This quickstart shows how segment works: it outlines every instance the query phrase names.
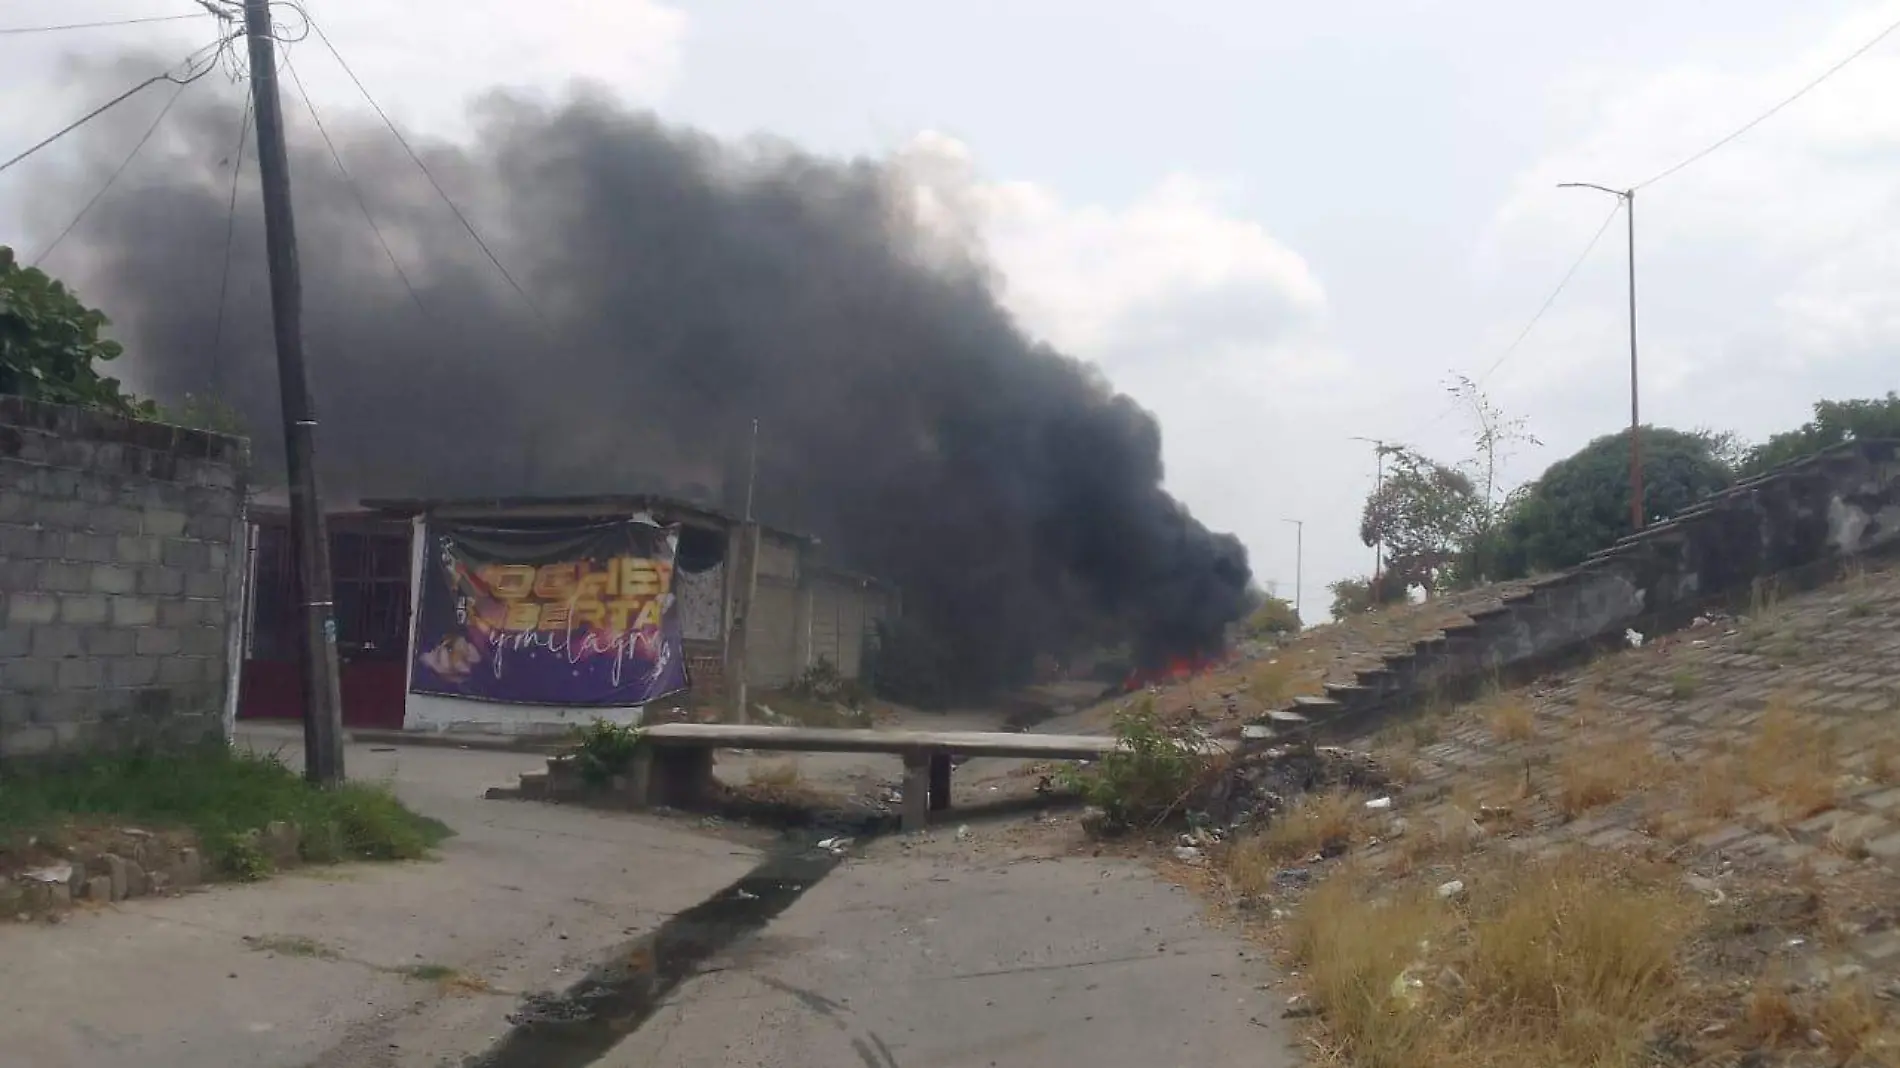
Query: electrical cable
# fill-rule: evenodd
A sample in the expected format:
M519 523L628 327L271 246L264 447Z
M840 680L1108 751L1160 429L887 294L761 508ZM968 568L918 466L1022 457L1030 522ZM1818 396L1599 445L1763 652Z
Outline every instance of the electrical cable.
M0 36L25 35L127 26L178 21L218 16L209 10L182 14L130 18L65 24L0 28Z
M427 318L429 314L411 280L394 254L359 187L347 170L334 143L323 124L311 98L295 69L286 56L285 66L334 163L385 254L418 310Z
M301 8L296 8L305 19L309 27L334 58L407 154L440 196L489 261L519 296L527 308L544 327L551 326L535 301L503 264L463 211L448 193L333 44L321 26Z
M1788 97L1727 135L1681 161L1633 187L1633 191L1647 187L1684 169L1739 138L1798 100L1882 42L1900 28L1900 21L1895 21L1871 39Z
M169 70L153 76L135 85L44 139L0 164L0 174L4 172L71 133L145 89L163 81L182 86L201 79L218 65L214 62L194 72L191 68L201 53L215 50L219 52L236 37L224 37L210 45L196 49L177 65L185 67L186 73L176 76Z
M1493 362L1473 382L1473 386L1481 386L1505 362L1516 352L1565 290L1623 209L1620 201L1617 207L1613 208L1562 277L1531 318ZM1455 403L1441 410L1439 414L1399 439L1407 440L1435 426L1458 408Z
M176 104L190 83L186 82L178 85L171 96L130 151L108 177L106 181L83 206L77 214L48 245L33 257L28 266L36 267L54 252L112 187L153 136L160 125Z
M242 166L252 114L253 99L247 93L241 118L229 197L226 238L213 340L211 346L211 382L214 393L222 380L221 369L221 348L233 255L238 196Z

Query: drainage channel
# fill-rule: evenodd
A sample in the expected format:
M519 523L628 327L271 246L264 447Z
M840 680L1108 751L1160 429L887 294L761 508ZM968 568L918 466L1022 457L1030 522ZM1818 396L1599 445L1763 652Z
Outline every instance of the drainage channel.
M512 1028L485 1053L465 1062L466 1068L586 1068L644 1025L670 994L709 958L762 929L840 864L841 854L815 845L787 842L744 876L706 900L668 919L653 933L618 946L607 960L562 992L531 995L509 1019ZM857 821L850 829L864 835L884 828Z

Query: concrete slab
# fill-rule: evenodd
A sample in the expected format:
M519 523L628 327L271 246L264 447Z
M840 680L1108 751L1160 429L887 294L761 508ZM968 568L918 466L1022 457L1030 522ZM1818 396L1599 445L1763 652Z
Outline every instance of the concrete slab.
M1229 935L1204 926L1196 901L1137 863L1076 858L986 859L952 847L929 856L887 841L832 873L757 937L712 960L639 1030L597 1063L608 1068L803 1068L810 1065L960 1068L1038 1068L1059 1063L1124 1068L1179 1065L1275 1068L1301 1063L1290 1044L1264 958Z
M458 832L431 862L311 869L252 886L223 886L179 899L147 899L78 914L60 926L0 925L0 1060L49 1068L80 1068L134 1061L149 1068L191 1068L211 1064L274 1066L438 1066L482 1050L498 1037L522 991L563 987L605 948L647 931L745 873L757 857L744 847L642 817L479 800L485 786L543 763L537 755L412 748L385 751L353 745L345 756L353 777L386 780L415 808L443 820ZM438 964L468 982L454 984L404 977L402 968ZM243 740L299 761L295 740L267 732Z

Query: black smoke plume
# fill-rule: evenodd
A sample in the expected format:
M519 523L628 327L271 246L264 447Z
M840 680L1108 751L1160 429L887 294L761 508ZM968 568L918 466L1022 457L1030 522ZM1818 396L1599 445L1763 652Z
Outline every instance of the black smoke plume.
M285 101L304 283L309 365L322 420L319 448L327 497L696 492L719 484L734 445L758 419L757 513L768 522L819 535L836 560L901 585L906 615L937 638L952 687L970 693L1021 679L1037 652L1066 653L1105 636L1126 637L1146 662L1211 652L1243 609L1250 568L1236 538L1211 533L1161 488L1160 431L1154 418L1087 365L1031 339L1002 307L980 258L920 223L912 185L882 161L821 159L779 142L723 143L583 92L556 106L496 95L478 105L478 133L468 145L409 138L533 303L513 291L388 131L368 115L323 114L357 192L345 181L289 83ZM281 448L255 155L246 148L232 221L231 180L242 114L237 92L191 92L167 120L166 133L92 211L50 265L112 316L127 347L127 378L162 401L210 393L233 405L251 429L261 467L277 469ZM32 216L59 227L104 180L128 141L130 119L96 126L70 180L38 187ZM366 221L359 192L408 280L406 288ZM236 236L220 323L227 228Z

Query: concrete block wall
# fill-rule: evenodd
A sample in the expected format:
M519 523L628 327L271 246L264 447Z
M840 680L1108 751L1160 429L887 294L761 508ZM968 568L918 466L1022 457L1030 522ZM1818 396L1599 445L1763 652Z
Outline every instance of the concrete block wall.
M243 439L0 395L0 757L15 758L128 745L183 743L221 735L241 589L242 506L249 447Z
M1622 644L1627 630L1655 634L1679 628L1712 605L1747 597L1759 581L1785 577L1797 582L1831 575L1847 559L1900 550L1900 441L1874 440L1847 443L1735 485L1590 557L1576 568L1501 589L1498 601L1358 675L1351 684L1328 684L1324 697L1298 697L1288 711L1322 733L1351 733L1384 714L1402 710L1436 696L1465 697L1495 678L1545 666L1588 651ZM1272 718L1283 728L1300 720L1282 715Z

